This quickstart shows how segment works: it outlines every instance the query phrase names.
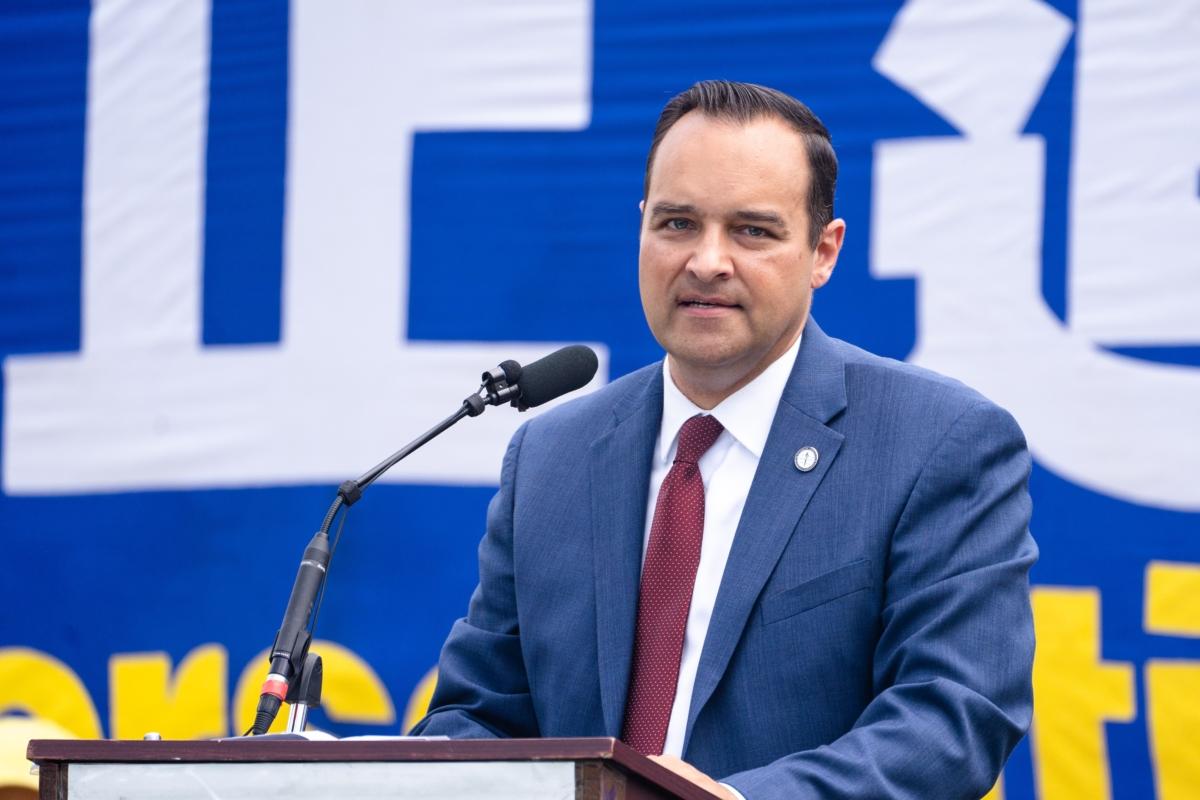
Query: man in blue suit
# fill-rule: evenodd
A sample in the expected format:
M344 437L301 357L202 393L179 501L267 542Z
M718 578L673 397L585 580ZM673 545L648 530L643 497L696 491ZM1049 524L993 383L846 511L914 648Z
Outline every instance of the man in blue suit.
M698 84L669 102L658 123L647 164L639 269L644 314L668 358L526 423L510 444L480 550L480 585L445 643L432 710L413 732L458 737L619 736L719 796L749 798L978 798L990 788L1030 721L1033 638L1027 574L1037 552L1028 532L1030 461L1021 432L1008 414L963 385L912 366L880 358L826 336L809 316L812 291L828 282L846 227L831 215L837 163L824 126L798 101L764 87L715 81Z

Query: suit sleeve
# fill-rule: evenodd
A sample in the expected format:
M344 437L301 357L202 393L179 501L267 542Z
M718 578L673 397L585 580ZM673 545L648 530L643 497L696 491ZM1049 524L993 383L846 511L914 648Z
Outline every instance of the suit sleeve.
M873 677L875 696L849 732L825 747L790 755L763 767L720 778L751 800L778 798L957 798L977 800L991 788L1008 756L1029 726L1032 710L1031 679L1034 639L1027 573L1038 553L1028 530L1031 508L1027 487L1031 463L1021 430L1007 413L984 401L964 412L951 426L928 458L894 530L886 572L880 634L874 654Z
M539 736L520 645L512 557L514 487L520 450L526 428L522 426L510 443L503 461L500 488L488 507L487 531L479 547L480 581L470 601L467 616L455 623L442 650L438 666L438 679L429 712L410 732L414 735L443 735L455 738L533 737Z

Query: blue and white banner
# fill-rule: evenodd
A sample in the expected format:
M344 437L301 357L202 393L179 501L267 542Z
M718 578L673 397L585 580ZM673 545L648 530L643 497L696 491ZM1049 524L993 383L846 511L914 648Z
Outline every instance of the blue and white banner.
M698 79L720 77L773 85L808 102L829 126L842 164L836 212L848 222L847 244L832 283L815 296L814 314L832 335L961 378L1013 411L1035 455L1033 532L1043 551L1034 576L1038 648L1035 729L1013 756L994 798L1200 798L1200 46L1200 6L1192 0L873 0L853 3L632 0L454 0L436 5L382 0L7 0L0 20L0 714L37 716L78 737L211 736L243 731L299 557L342 479L353 477L455 409L483 370L508 357L526 362L566 342L591 342L602 358L595 386L662 356L642 318L636 285L638 210L645 153L661 104ZM326 703L314 723L337 733L396 733L427 697L438 648L476 581L475 551L505 442L523 418L505 408L460 425L389 473L348 516L317 629L326 663Z

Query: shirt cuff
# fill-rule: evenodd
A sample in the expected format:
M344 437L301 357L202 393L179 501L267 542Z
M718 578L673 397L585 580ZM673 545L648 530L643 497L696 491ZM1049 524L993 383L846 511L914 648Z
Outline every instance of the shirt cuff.
M723 783L718 784L725 788L732 793L737 800L746 800L746 798L735 788L728 784L721 782Z

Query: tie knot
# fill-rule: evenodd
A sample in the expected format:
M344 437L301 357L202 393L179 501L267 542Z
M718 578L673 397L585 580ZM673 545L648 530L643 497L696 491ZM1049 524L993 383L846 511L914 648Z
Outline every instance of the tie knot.
M686 420L680 431L675 462L696 463L714 443L724 429L722 424L711 415L696 415Z

